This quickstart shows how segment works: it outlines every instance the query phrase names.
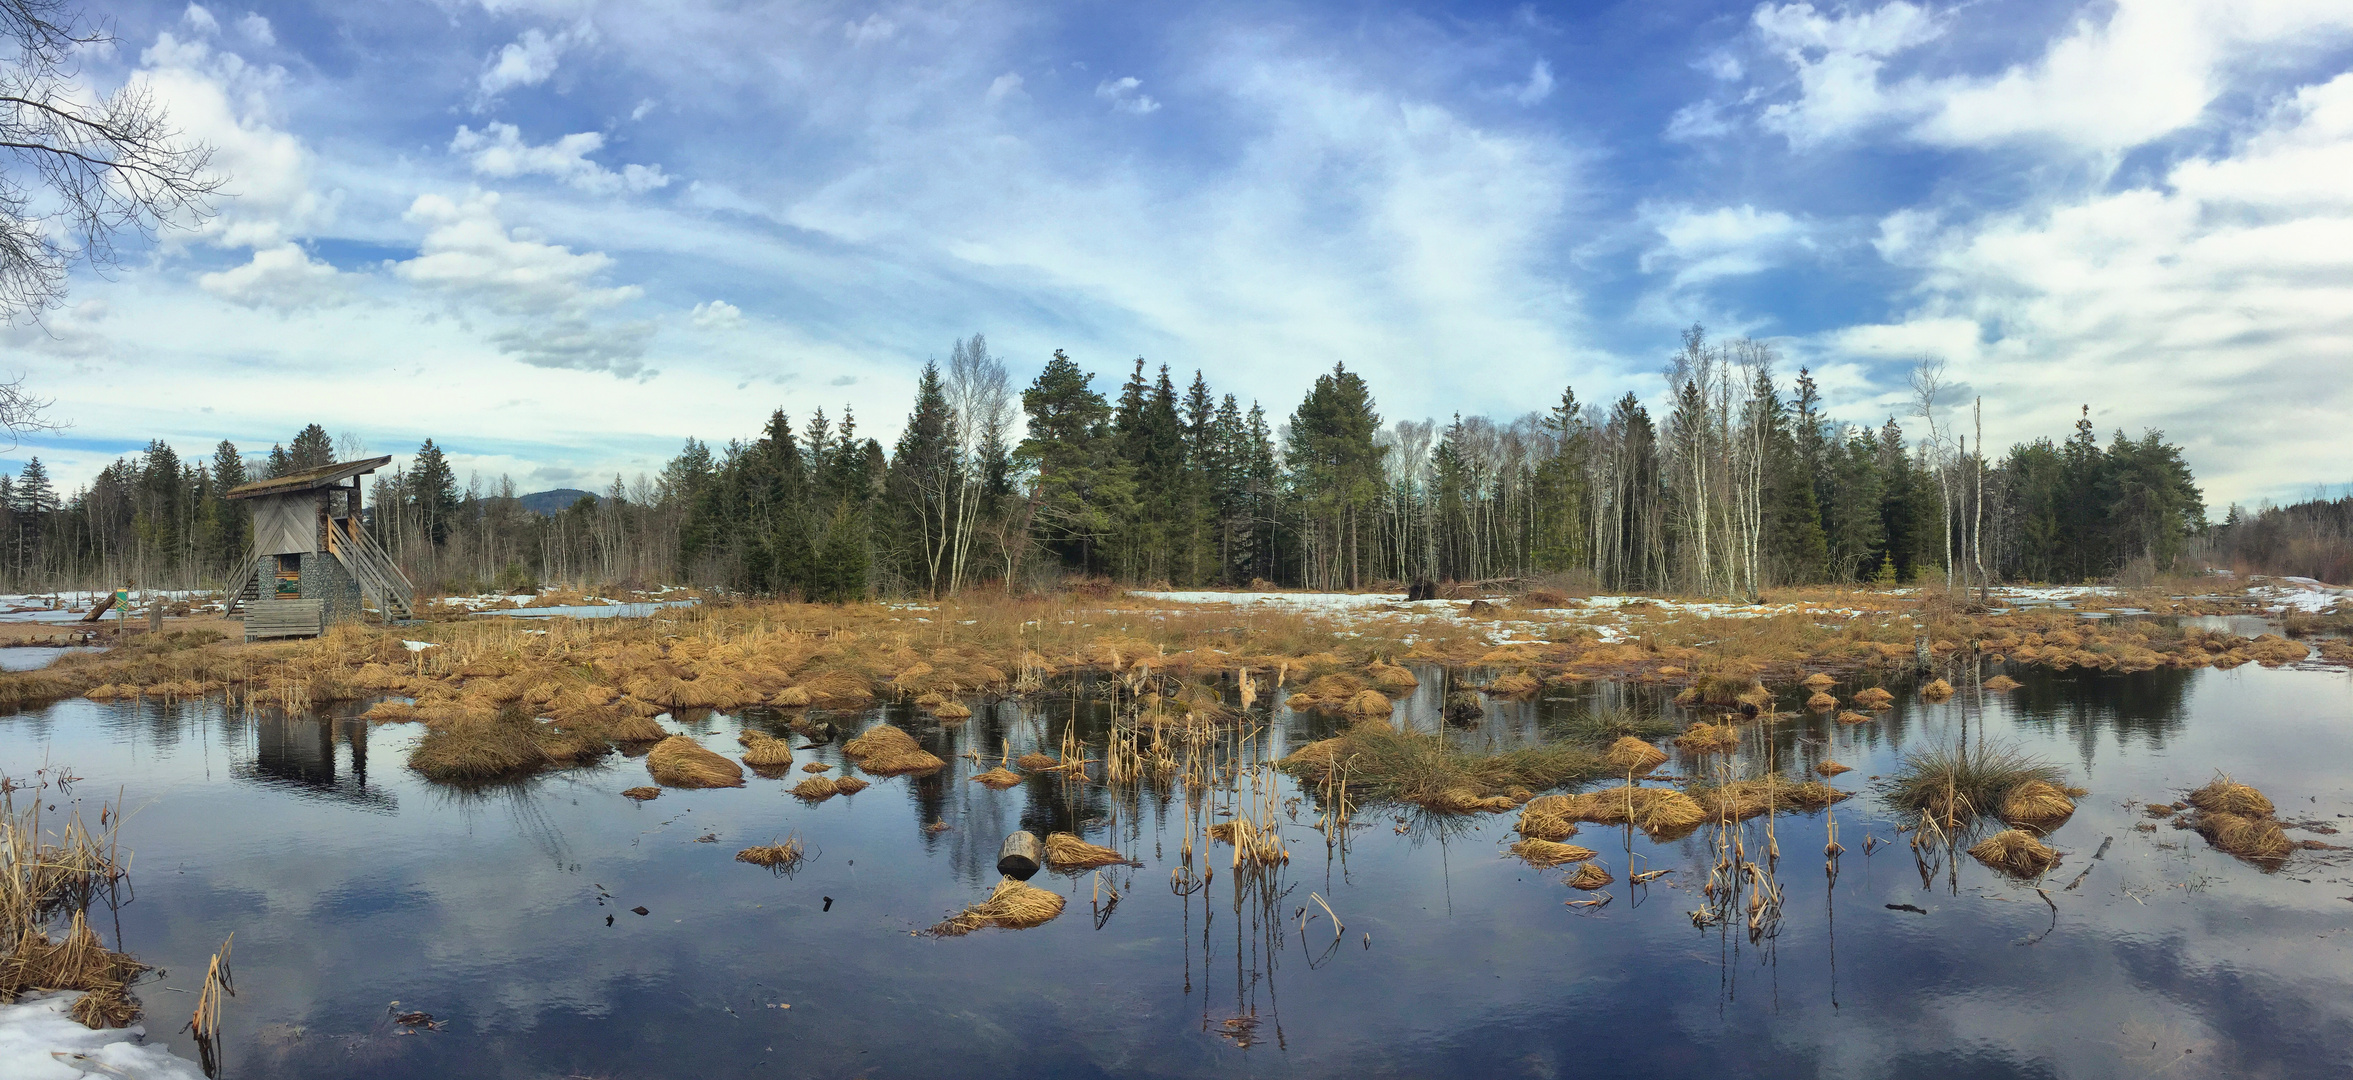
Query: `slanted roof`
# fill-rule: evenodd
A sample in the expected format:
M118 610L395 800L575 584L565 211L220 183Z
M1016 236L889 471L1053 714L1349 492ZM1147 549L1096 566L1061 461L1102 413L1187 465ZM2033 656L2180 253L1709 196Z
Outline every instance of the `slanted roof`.
M325 488L357 476L364 475L389 464L392 459L388 456L330 464L275 478L246 483L226 492L225 499L242 499L268 495L280 495Z

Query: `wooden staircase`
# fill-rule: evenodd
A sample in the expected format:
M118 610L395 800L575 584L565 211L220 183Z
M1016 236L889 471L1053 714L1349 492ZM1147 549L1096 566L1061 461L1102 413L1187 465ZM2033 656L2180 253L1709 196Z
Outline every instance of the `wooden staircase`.
M230 615L237 614L262 598L258 581L258 574L261 558L258 552L250 550L238 573L228 580L237 583L231 591L224 613Z
M330 519L327 534L329 552L352 573L361 586L364 595L373 602L386 621L414 618L414 588L387 553L351 518Z

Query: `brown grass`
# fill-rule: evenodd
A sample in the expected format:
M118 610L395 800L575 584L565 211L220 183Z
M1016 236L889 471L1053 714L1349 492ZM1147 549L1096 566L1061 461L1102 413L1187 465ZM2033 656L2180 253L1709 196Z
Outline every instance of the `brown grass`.
M746 848L736 853L736 861L757 865L781 872L788 871L800 862L804 854L802 842L795 836L780 842Z
M1814 766L1814 771L1823 776L1832 777L1853 771L1852 767L1847 766L1834 760L1825 759Z
M1809 709L1817 711L1827 711L1838 707L1839 702L1836 697L1826 692L1816 692L1810 696L1806 704Z
M2194 808L2211 813L2225 813L2253 817L2267 817L2276 812L2272 802L2255 788L2234 782L2227 776L2219 776L2209 784L2190 793L2186 799Z
M944 766L945 762L921 747L914 738L903 730L886 723L876 725L843 745L843 754L857 763L864 771L877 775L892 775L936 770Z
M1836 722L1842 725L1856 725L1874 722L1875 718L1863 713L1849 711L1840 713L1836 718Z
M1023 782L1023 776L999 766L972 777L972 781L994 789L1002 790L1017 786Z
M2056 829L2071 817L2077 807L2062 788L2040 779L2030 779L2012 788L1999 805L1998 817L2009 824L2046 835Z
M1836 679L1825 673L1816 672L1810 675L1799 684L1810 691L1820 692L1826 691L1836 684Z
M1015 761L1023 770L1036 771L1056 769L1061 765L1061 761L1055 757L1033 751L1022 755Z
M661 793L661 788L653 786L641 786L627 789L621 792L622 796L639 802L650 801L658 798Z
M2255 817L2216 811L2199 813L2193 820L2193 827L2216 848L2231 854L2259 862L2285 860L2296 848L2295 843L2287 838L2280 823L2268 817Z
M1598 890L1607 887L1615 880L1607 868L1596 862L1586 861L1581 863L1577 872L1566 880L1566 884L1573 888L1588 891Z
M789 766L795 761L789 741L771 737L757 732L749 732L742 757L743 763L754 768L780 768Z
M1997 692L2005 692L2018 688L2021 684L2015 680L2005 675L1997 675L1983 682L1983 688L1988 691Z
M1817 810L1852 797L1851 793L1842 791L1819 781L1793 781L1777 775L1696 787L1691 794L1708 819L1722 822L1742 820L1770 812L1788 812Z
M1735 725L1716 725L1701 721L1696 721L1674 740L1677 747L1689 753L1708 753L1728 751L1739 747L1741 739L1740 729Z
M1603 761L1619 774L1645 774L1668 761L1668 754L1658 747L1639 738L1629 735L1616 740L1603 755Z
M1413 803L1443 813L1495 812L1518 804L1506 794L1516 789L1538 790L1603 773L1608 768L1588 749L1556 743L1493 754L1472 753L1450 746L1444 738L1400 731L1383 724L1358 724L1340 737L1307 745L1280 761L1279 768L1311 784L1322 784L1336 775L1345 777L1350 798L1362 805L1383 802Z
M666 787L691 788L738 787L745 783L742 769L734 762L701 746L688 736L676 734L655 745L646 757L647 768L654 781Z
M845 776L834 779L833 784L836 793L843 795L853 795L868 788L872 785L866 780L852 776Z
M1940 702L1950 699L1955 693L1954 688L1945 679L1939 678L1930 681L1921 688L1921 694L1924 699L1931 702Z
M1968 850L1968 854L1986 866L2014 877L2027 878L2040 877L2060 861L2059 853L2041 842L2033 833L2019 829L2008 829L1989 836Z
M1550 840L1531 838L1513 843L1509 849L1511 854L1520 858L1532 867L1547 868L1590 859L1597 854L1594 850L1575 845L1554 842Z
M1556 810L1539 808L1533 801L1524 807L1515 828L1516 832L1525 838L1558 842L1576 834L1578 830L1575 824Z
M1668 788L1656 787L1621 786L1564 797L1567 802L1546 807L1558 806L1564 817L1572 820L1604 824L1631 824L1654 836L1669 837L1684 835L1707 819L1707 811L1688 794Z
M1486 693L1499 697L1518 698L1533 696L1541 690L1541 681L1524 673L1510 673L1495 678L1484 689Z
M1004 877L986 900L970 907L925 931L931 937L959 937L987 927L1025 929L1044 924L1060 914L1064 906L1064 898L1055 893Z
M61 829L45 829L43 819L56 797L46 779L26 786L0 778L0 1002L10 1002L27 990L83 991L70 1014L88 1027L123 1026L137 1018L138 1006L127 988L146 967L127 955L107 950L87 921L87 910L104 895L111 897L126 875L127 861L116 836L120 808L110 806L101 812L101 831L91 832L77 810L68 814ZM29 804L20 809L15 793L30 790Z
M1882 687L1870 687L1855 694L1852 698L1853 703L1866 709L1877 710L1893 707L1894 695Z
M1142 865L1114 849L1091 844L1074 834L1063 832L1050 833L1043 843L1044 852L1047 863L1056 870L1075 871L1114 865Z
M821 802L838 794L836 782L832 779L821 776L811 776L790 790L790 794L799 799L810 803Z

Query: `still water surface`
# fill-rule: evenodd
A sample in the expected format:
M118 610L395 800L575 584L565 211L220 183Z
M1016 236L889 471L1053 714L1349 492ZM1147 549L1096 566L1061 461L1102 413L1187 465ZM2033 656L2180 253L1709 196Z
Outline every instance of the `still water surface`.
M1618 878L1598 910L1564 906L1586 895L1504 856L1512 814L1436 822L1368 810L1342 858L1328 849L1303 801L1279 880L1247 882L1209 848L1215 881L1189 897L1169 886L1192 815L1185 791L1117 795L1040 778L1001 793L967 781L1006 751L1058 748L1068 724L1099 741L1108 710L1089 700L1000 703L951 728L892 712L950 767L811 806L783 794L805 774L633 803L617 792L649 781L636 759L470 792L425 783L402 764L420 729L328 717L243 716L212 704L66 702L0 721L0 772L69 764L85 806L123 791L136 897L119 915L124 947L164 970L141 988L154 1037L195 1058L178 1026L208 955L234 931L237 996L227 1008L227 1074L238 1077L1187 1076L2149 1077L2353 1075L2353 853L2305 852L2274 874L2211 851L2190 831L2138 832L2138 800L2168 800L2224 771L2269 793L2284 819L2348 830L2290 837L2353 842L2353 681L2340 671L2246 669L2118 675L2013 671L2024 688L1927 705L1908 693L1878 723L1843 729L1810 714L1772 728L1773 754L1794 769L1829 756L1857 768L1834 782L1866 794L1837 807L1840 873L1823 872L1824 814L1779 817L1784 920L1758 942L1741 925L1694 927L1709 834L1663 844L1591 824L1578 836ZM1964 730L2062 762L2091 794L2051 842L2067 856L2038 892L1961 858L1922 869L1868 789L1906 750L1958 738ZM987 893L1001 837L1019 828L1078 830L1143 862L1102 878L1037 876L1070 904L1045 927L936 940L911 934ZM1598 704L1665 708L1641 688L1598 686L1445 729L1465 744L1516 745ZM814 854L789 878L732 861L737 849L797 833ZM1260 717L1269 754L1331 732L1331 721L1279 709ZM771 715L669 721L731 756L742 724L783 730ZM1437 731L1437 671L1395 721ZM443 1029L404 1036L387 1021L390 1003L438 1017ZM1347 923L1297 921L1315 892ZM1629 870L1677 870L1639 887ZM798 759L840 762L832 744Z

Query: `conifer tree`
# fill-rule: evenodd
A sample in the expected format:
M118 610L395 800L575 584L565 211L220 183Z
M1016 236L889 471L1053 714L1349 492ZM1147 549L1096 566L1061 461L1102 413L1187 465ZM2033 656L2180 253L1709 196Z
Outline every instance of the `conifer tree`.
M446 545L457 523L460 498L453 471L441 450L429 436L421 446L409 473L410 490L409 498L415 509L425 537L435 547ZM282 455L274 446L272 459L275 463Z

